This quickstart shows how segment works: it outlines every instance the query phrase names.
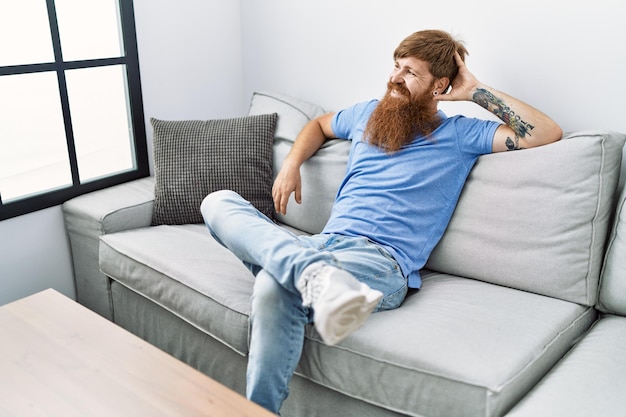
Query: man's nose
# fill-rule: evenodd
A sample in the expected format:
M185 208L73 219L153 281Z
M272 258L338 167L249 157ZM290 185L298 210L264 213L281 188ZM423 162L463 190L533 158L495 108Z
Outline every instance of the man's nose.
M390 76L389 81L395 84L400 84L404 83L404 79L401 74L400 71L392 71L391 75Z

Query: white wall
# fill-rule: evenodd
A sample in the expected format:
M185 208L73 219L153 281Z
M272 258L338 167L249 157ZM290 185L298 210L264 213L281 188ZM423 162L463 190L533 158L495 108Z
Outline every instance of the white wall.
M63 224L62 212L59 206L51 208L0 222L0 305L29 295L47 288L54 288L58 291L70 297L75 297L75 288L72 276L71 258Z
M469 51L468 68L482 81L532 104L549 114L566 130L603 129L626 132L626 113L622 102L626 94L626 49L624 45L626 38L626 2L619 0L570 1L565 3L542 0L524 0L514 3L497 0L454 0L442 1L390 0L318 0L314 2L287 0L242 0L244 42L245 96L256 90L281 91L314 102L332 110L382 95L392 64L392 52L403 38L414 31L433 28L447 30L464 40ZM443 106L444 112L483 115L483 110L470 103L462 106Z
M168 120L222 118L240 116L246 110L249 99L242 96L242 84L240 6L239 1L225 0L134 0L140 65L148 142L152 144L152 129L149 121L150 117Z
M238 116L245 112L249 98L242 98L240 2L229 0L135 0L134 2L147 134L151 142L150 117L166 119L228 117ZM48 288L53 288L70 297L76 297L69 245L64 229L61 208L57 206L49 209L0 222L0 305Z

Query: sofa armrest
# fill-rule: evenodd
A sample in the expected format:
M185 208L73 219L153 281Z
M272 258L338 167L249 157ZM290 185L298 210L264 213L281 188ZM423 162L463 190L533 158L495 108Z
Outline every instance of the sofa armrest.
M78 302L107 318L112 320L112 311L109 278L100 272L98 256L100 235L137 228L150 226L151 222L154 198L154 177L147 177L80 196L65 202L63 207L64 221L70 244Z

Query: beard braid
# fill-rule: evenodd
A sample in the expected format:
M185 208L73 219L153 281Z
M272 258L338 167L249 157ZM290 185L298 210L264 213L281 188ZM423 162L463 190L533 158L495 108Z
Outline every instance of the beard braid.
M415 98L411 98L405 86L388 83L388 91L372 113L365 130L364 135L367 142L380 148L389 153L394 153L413 141L417 135L428 136L439 126L440 121L436 113L431 115L432 97L427 93ZM389 95L392 90L402 93L402 97L396 97Z

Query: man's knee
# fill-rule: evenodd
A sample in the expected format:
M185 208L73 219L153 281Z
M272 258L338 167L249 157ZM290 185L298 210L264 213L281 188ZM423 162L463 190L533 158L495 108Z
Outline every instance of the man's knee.
M256 317L262 316L269 320L269 316L274 316L278 319L284 319L284 314L292 315L294 311L303 310L302 303L300 296L294 292L289 291L283 287L265 270L261 270L257 275L255 281L252 299L252 309Z
M261 270L257 275L255 280L254 289L252 300L253 305L261 307L268 306L275 306L280 300L283 291L285 291L277 282L273 277L264 270Z
M200 209L203 217L207 223L211 223L215 216L224 213L225 204L230 204L234 202L239 201L242 199L240 195L233 191L229 190L220 190L211 193L203 199Z

